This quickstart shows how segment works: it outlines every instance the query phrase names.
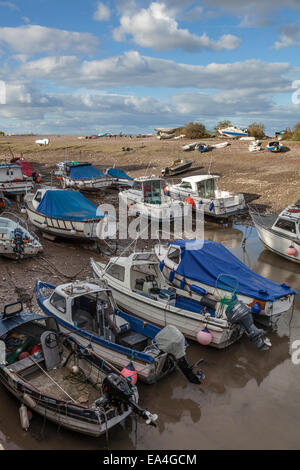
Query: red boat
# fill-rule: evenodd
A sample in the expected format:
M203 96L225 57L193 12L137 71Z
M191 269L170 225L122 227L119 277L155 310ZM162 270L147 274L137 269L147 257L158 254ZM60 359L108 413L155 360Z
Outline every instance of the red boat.
M39 183L41 179L40 175L37 170L34 169L30 163L22 158L18 157L11 159L11 163L17 164L17 165L21 166L23 175L27 177L33 178L35 182Z

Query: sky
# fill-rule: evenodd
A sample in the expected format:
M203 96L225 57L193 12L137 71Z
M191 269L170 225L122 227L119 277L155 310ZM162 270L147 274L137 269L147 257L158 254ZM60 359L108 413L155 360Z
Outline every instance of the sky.
M203 123L210 130L220 121L229 120L235 125L245 127L254 122L264 123L270 137L275 132L295 125L300 119L300 0L201 0L197 1L167 0L159 1L123 0L26 0L0 1L0 129L6 133L67 134L94 134L98 132L151 133L158 127L177 127L192 121Z

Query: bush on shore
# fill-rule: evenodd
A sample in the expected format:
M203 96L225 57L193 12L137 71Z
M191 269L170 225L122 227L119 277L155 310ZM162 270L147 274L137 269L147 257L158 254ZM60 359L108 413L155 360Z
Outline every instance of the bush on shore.
M200 138L207 138L211 136L203 124L200 123L190 122L183 127L182 132L187 138L195 139Z
M249 137L254 137L257 139L263 139L265 136L265 125L261 123L258 123L254 122L248 126L248 133Z

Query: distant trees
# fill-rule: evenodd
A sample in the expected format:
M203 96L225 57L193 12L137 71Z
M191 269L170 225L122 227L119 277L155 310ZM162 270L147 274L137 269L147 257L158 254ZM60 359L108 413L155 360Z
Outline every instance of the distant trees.
M286 129L283 135L282 139L285 140L289 140L300 141L300 122L296 124L295 125L293 130L292 130L289 128Z
M203 124L199 123L191 122L187 124L182 128L182 134L185 134L186 137L191 139L206 138L210 137L209 133Z
M218 130L221 129L222 129L233 126L233 124L228 120L223 120L225 121L220 121L214 129L216 135L218 134Z
M254 122L248 126L248 134L250 137L254 137L257 139L263 139L265 136L265 125L261 123L258 123Z
M2 131L0 131L0 136L5 136L5 133Z
M300 122L298 123L294 126L293 136L293 140L298 141L300 141Z

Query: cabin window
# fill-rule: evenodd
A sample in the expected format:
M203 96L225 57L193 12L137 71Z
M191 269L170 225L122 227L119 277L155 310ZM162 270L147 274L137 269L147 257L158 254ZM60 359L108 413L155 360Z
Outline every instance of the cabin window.
M288 220L284 219L280 219L276 222L275 227L276 227L289 232L296 234L296 227L295 222Z
M108 268L107 272L108 274L116 279L121 281L124 282L125 276L125 269L124 267L117 264L111 264Z
M133 190L141 191L142 189L142 183L137 181L135 181L133 185Z
M41 202L42 198L42 194L40 191L36 194L35 199L37 202Z
M192 185L190 183L186 182L182 182L180 185L181 188L188 189L192 189Z
M155 180L153 181L149 181L144 183L144 195L145 201L146 203L155 204L161 204L161 181L159 180Z
M172 248L169 250L168 257L171 261L172 261L177 264L179 264L180 260L180 250L176 248Z
M53 305L58 311L62 313L66 313L66 299L60 295L56 293L54 293L51 298L50 301L51 305Z
M198 183L197 185L198 189L198 193L199 197L206 198L214 198L215 183L213 179L211 179L209 180L203 181Z

